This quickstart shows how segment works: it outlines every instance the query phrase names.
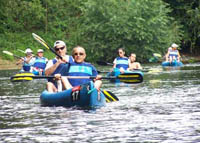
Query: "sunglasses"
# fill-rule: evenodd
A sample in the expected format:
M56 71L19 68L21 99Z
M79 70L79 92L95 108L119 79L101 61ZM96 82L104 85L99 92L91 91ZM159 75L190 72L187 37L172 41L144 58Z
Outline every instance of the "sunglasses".
M80 55L81 56L85 54L83 53L74 53L74 56L76 56Z
M55 51L63 50L65 47L60 47L62 48L55 48Z

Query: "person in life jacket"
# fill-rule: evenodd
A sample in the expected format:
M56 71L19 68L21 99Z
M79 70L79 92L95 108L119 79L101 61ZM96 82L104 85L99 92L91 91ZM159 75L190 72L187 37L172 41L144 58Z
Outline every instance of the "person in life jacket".
M131 54L129 57L129 68L126 70L131 70L129 71L134 70L139 70L137 69L141 70L142 68L141 64L138 62L136 62L136 54L132 53Z
M113 69L112 70L116 69L115 68L119 69L121 73L125 73L123 72L129 68L129 60L125 55L125 50L123 48L119 48L118 51L119 57L115 58L113 62Z
M166 55L166 61L169 61L170 63L175 61L180 62L180 58L181 58L179 51L177 50L178 46L178 45L174 43L171 45L171 49L168 49L168 53Z
M18 65L19 64L23 64L21 71L22 72L32 72L32 67L34 63L35 59L33 55L32 54L32 50L29 48L28 47L25 51L26 56L20 59L16 64Z
M74 59L74 62L70 64L70 67L67 76L94 76L97 78L95 79L94 80L94 85L96 89L100 91L100 88L102 84L101 77L98 73L95 67L91 64L87 62L85 62L86 54L85 49L82 47L78 46L74 48L73 47L72 55ZM92 80L88 78L86 79L70 78L68 79L72 87L87 83L91 81L93 81Z
M61 59L57 56L53 59L48 61L48 62L45 69L45 75L47 76L54 75L56 79L57 80L50 79L47 84L47 90L50 92L56 92L61 91L67 89L71 86L70 85L67 79L61 76L67 75L69 66L73 61L73 60L72 56L66 55L67 51L66 43L60 40L59 40L54 43L54 48L57 54L61 56L63 58Z
M46 66L46 65L48 61L48 59L44 57L43 56L43 52L45 52L41 49L38 49L37 52L37 57L35 59L33 66L33 73L36 75L44 75L45 71L44 73Z

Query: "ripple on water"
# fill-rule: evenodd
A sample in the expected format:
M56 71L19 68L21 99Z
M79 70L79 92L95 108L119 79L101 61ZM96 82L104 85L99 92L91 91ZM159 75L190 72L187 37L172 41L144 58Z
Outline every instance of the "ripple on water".
M116 102L108 103L107 106L95 111L91 111L74 108L54 107L41 107L39 99L40 93L44 90L46 81L36 80L30 82L20 83L12 83L6 78L10 76L0 78L1 82L0 91L0 136L1 134L0 142L40 142L44 143L49 142L104 142L164 142L162 143L177 142L185 143L192 142L199 142L200 134L200 95L199 66L196 71L195 66L188 65L182 69L174 70L162 70L158 73L154 74L145 74L143 83L135 85L126 85L116 86L113 84L106 82L103 87L107 90L112 91L115 95L119 97L120 101ZM7 74L12 75L13 71Z

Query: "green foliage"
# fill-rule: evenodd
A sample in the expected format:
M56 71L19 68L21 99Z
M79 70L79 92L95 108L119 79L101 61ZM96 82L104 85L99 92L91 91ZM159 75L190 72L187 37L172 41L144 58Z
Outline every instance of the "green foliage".
M174 41L179 41L179 34L174 35L174 30L178 32L178 27L172 26L174 24L170 22L174 19L168 17L167 13L171 11L166 7L167 5L160 0L155 1L145 0L131 0L127 1L121 0L117 1L113 0L89 0L85 4L83 11L82 23L81 27L83 40L82 46L83 45L87 48L87 52L93 55L90 59L94 59L97 57L101 57L105 59L111 60L118 55L115 54L118 48L125 47L127 53L135 52L140 60L144 59L148 59L154 52L158 52L163 53L168 46Z
M16 1L11 0L7 0L7 1L4 6L8 8L4 8L4 14L7 26L5 30L11 32L27 31L37 28L35 29L41 28L42 23L44 23L44 9L41 5L39 0L25 1L27 0L14 0Z
M199 28L200 22L200 1L198 0L188 0L190 1L182 0L163 0L168 3L169 3L171 8L172 8L172 12L169 14L173 17L180 23L183 33L181 37L182 41L182 45L184 49L192 54L197 53L200 51L200 46L199 48L200 40L200 26ZM190 50L187 50L188 49Z
M199 0L192 0L190 1L180 0L100 0L28 0L0 0L0 51L6 49L17 54L21 54L15 49L18 48L24 50L29 47L36 52L36 50L43 47L33 39L31 33L33 32L41 36L51 47L56 40L63 40L67 43L69 54L74 46L79 45L87 49L87 61L92 61L100 59L112 62L111 61L117 56L116 50L121 47L124 47L128 56L132 52L136 53L138 61L147 61L152 55L152 53L157 53L164 54L171 43L185 44L189 45L190 51L193 52L199 48L197 43L200 43L199 32L199 19L200 15L199 10ZM45 54L49 59L55 56L50 52L46 51Z

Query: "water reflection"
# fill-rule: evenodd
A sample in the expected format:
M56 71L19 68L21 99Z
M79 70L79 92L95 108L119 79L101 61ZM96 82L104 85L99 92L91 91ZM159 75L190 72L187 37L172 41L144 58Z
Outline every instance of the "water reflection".
M34 80L30 82L11 83L9 77L17 71L0 71L1 75L0 80L0 136L1 134L0 142L87 142L171 142L199 142L200 134L200 80L200 67L198 64L186 65L179 69L167 70L157 65L153 66L146 65L145 68L158 68L157 73L144 73L144 82L140 84L128 86L126 85L118 87L106 81L104 83L103 87L107 90L111 91L119 97L120 101L116 102L108 103L106 107L101 108L93 112L71 108L55 107L41 107L39 98L40 94L45 88L45 80Z

